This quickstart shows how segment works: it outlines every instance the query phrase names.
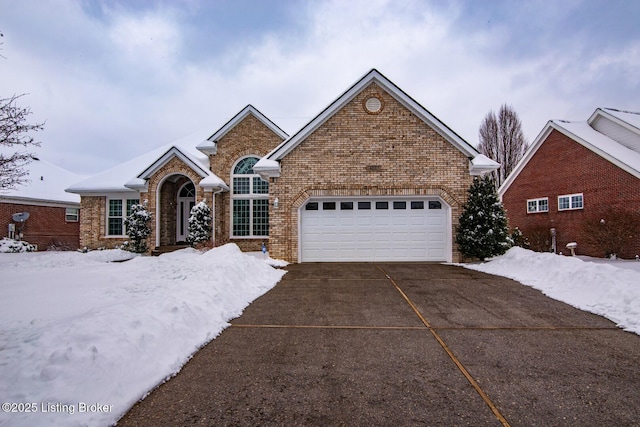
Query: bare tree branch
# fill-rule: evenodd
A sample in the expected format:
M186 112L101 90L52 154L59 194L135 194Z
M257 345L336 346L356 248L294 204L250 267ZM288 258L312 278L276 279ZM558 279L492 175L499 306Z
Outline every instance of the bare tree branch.
M522 125L518 115L509 105L503 104L500 109L497 116L491 110L487 115L481 124L479 131L479 143L478 148L481 153L501 164L500 168L492 173L495 184L499 187L513 170L526 151L528 146L522 130Z
M29 107L23 108L18 106L16 101L23 95L14 95L8 98L0 99L0 190L10 189L21 183L25 182L28 174L24 167L34 158L34 154L28 151L29 148L40 146L40 142L35 141L31 133L44 129L44 123L30 124L26 122L28 116L32 114ZM13 151L16 146L26 148L23 150Z

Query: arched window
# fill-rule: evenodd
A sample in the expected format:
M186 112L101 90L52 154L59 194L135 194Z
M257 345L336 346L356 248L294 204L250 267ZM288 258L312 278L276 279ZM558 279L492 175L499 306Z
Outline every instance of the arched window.
M195 187L193 183L189 182L182 187L179 194L179 197L195 197Z
M269 213L268 198L268 182L263 180L260 176L253 171L253 166L258 162L259 158L255 157L246 157L241 159L234 165L231 178L232 186L231 199L232 197L232 228L231 233L232 237L254 237L259 238L268 236Z

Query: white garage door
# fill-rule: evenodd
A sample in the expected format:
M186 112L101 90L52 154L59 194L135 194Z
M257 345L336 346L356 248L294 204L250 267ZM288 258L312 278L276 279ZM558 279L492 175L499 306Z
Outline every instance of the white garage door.
M310 200L300 208L300 253L302 262L331 261L449 261L449 206L439 199L407 199L358 199Z

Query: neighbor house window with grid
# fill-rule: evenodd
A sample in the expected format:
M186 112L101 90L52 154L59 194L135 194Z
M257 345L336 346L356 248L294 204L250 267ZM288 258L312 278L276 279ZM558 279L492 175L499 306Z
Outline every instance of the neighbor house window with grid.
M268 236L269 216L268 182L263 180L260 176L254 173L253 166L258 162L259 158L255 157L246 157L238 161L233 169L231 178L232 184L232 224L231 237L254 237L259 238Z
M563 195L558 197L558 211L567 210L572 210L583 209L584 202L582 193L577 194Z
M527 200L527 213L548 212L548 198L540 198L536 199L531 199Z
M121 199L109 198L107 201L107 236L124 236L126 232L124 225L124 219L131 214L131 209L134 204L139 204L139 199Z

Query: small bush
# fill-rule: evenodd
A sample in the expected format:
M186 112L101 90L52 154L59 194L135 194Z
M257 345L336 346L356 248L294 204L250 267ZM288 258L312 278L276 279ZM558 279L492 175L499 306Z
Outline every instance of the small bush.
M607 258L621 256L633 257L631 247L636 240L640 238L640 212L636 212L631 210L618 208L591 215L583 222L582 231L584 242L580 242L589 248L591 252ZM626 249L629 253L625 254Z
M0 242L0 253L10 253L31 252L35 252L37 247L25 241L19 241L12 239L7 238L3 238Z

